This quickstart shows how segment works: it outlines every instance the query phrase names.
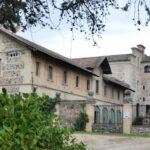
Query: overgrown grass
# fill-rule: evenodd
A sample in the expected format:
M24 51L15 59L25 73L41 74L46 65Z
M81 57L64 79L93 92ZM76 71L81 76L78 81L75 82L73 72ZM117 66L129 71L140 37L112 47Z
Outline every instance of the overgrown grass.
M150 138L150 135L140 135L132 134L128 134L114 133L101 133L97 132L83 131L76 131L72 133L77 134L86 134L99 135L105 135L118 136L122 136L133 137L137 137Z

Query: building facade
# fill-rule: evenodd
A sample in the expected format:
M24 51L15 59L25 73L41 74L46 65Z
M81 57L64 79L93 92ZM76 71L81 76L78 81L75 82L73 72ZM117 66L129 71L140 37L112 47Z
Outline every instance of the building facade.
M88 68L77 63L52 51L40 46L17 35L11 32L1 28L0 31L0 41L1 45L0 54L0 88L6 88L9 94L10 93L25 92L30 93L35 91L39 94L45 93L52 97L55 97L57 91L61 93L61 98L67 100L82 100L88 98L88 91L94 91L94 98L98 101L113 104L113 103L120 104L123 102L123 94L124 90L129 87L120 85L120 83L115 84L104 80L103 75L107 74L111 74L111 69L108 62L106 58L104 58L99 61L93 61L93 63L99 63L91 68ZM119 96L121 101L117 100L116 91L120 90ZM110 92L114 85L114 90L111 99ZM109 96L104 95L104 87L107 83L107 89L105 89L105 93Z
M57 114L61 115L64 121L69 123L72 128L74 122L77 118L82 108L80 104L83 103L93 103L92 107L86 108L86 111L88 111L89 118L91 123L88 128L91 128L93 123L96 124L113 124L117 122L117 125L122 123L121 119L123 115L122 110L123 99L125 90L128 89L133 91L128 84L115 78L112 73L116 73L112 69L107 58L105 57L78 59L72 60L56 53L32 42L25 39L15 34L4 29L0 28L0 89L6 88L9 94L18 93L18 92L25 93L37 92L40 96L44 93L51 97L55 97L57 93L61 93L61 98L64 103L59 106L57 110ZM89 99L89 95L94 95L92 100ZM101 109L100 106L105 106ZM123 130L120 127L119 130Z
M143 112L150 112L150 56L148 56L144 53L145 47L142 45L137 45L137 47L135 47L131 48L132 52L133 53L128 54L116 55L112 55L106 56L108 60L112 73L113 74L108 74L107 77L113 77L130 85L130 88L134 90L136 92L132 92L131 96L133 101L133 105L137 105L136 110L135 109L136 116L138 116ZM104 56L100 57L82 58L80 58L80 60L87 59L99 59L99 60L104 57ZM146 111L145 110L141 111L138 109L140 105L146 105Z

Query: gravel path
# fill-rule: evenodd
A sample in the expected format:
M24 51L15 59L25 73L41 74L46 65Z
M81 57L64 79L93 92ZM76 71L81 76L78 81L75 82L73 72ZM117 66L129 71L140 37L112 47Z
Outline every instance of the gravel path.
M94 150L150 150L150 138L131 137L116 136L104 135L84 134L75 134L75 137L76 135L78 141L83 141L86 145L87 143L87 148L88 150L92 150L94 147Z

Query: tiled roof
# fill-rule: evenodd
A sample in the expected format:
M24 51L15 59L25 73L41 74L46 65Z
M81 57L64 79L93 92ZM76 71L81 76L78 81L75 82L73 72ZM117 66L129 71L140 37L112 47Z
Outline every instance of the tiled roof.
M55 59L63 62L64 63L71 65L71 66L79 69L83 71L92 75L96 75L97 77L97 75L88 70L77 64L70 59L59 54L53 51L43 47L35 43L21 37L17 35L16 34L9 31L1 27L0 28L0 32L1 32L9 36L18 42L19 42L28 48L33 51L38 51L48 55L49 56Z
M72 60L77 63L83 67L87 68L88 69L93 69L93 68L101 66L102 70L103 68L103 73L107 74L111 74L112 73L111 70L110 66L106 57L89 57L85 58L81 58L73 59Z
M122 61L126 61L130 60L129 57L131 54L122 54L118 55L114 55L104 56L107 57L109 62Z
M99 65L104 61L105 57L88 57L86 58L80 58L72 59L73 61L86 68L93 68Z
M108 76L104 75L103 78L104 81L114 83L112 84L116 84L126 89L128 89L134 92L136 92L134 90L130 88L129 84L128 84L113 77Z
M126 61L130 60L129 57L131 54L121 54L119 55L113 55L103 56L91 57L81 58L77 58L73 59L73 61L78 63L79 64L84 67L92 67L90 68L94 67L99 63L103 62L103 61L106 57L109 62L122 61Z

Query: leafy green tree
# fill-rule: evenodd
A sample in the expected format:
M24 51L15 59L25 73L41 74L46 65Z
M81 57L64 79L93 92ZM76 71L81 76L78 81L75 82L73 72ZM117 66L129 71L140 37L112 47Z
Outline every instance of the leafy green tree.
M6 28L16 32L16 26L21 26L23 30L39 25L44 26L50 26L51 29L57 29L62 22L66 21L70 26L70 31L76 30L80 30L78 31L85 33L89 37L100 36L104 30L105 26L105 17L110 14L112 9L127 11L131 8L134 9L133 13L133 18L135 25L141 25L143 20L143 24L148 25L150 18L150 0L128 0L124 1L114 0L58 0L60 1L54 0L0 0L0 23ZM58 21L57 27L53 22L51 18L51 14L53 13L53 9L56 15L57 12L59 18ZM55 21L56 19L58 17L55 17ZM117 11L116 14L117 16Z
M41 97L35 93L29 94L22 94L8 95L4 88L3 91L0 95L0 149L3 150L85 150L85 145L82 143L77 144L74 138L70 134L70 132L66 129L60 129L61 122L59 117L55 116L53 112L55 104L60 100L56 98L52 99L45 95Z

